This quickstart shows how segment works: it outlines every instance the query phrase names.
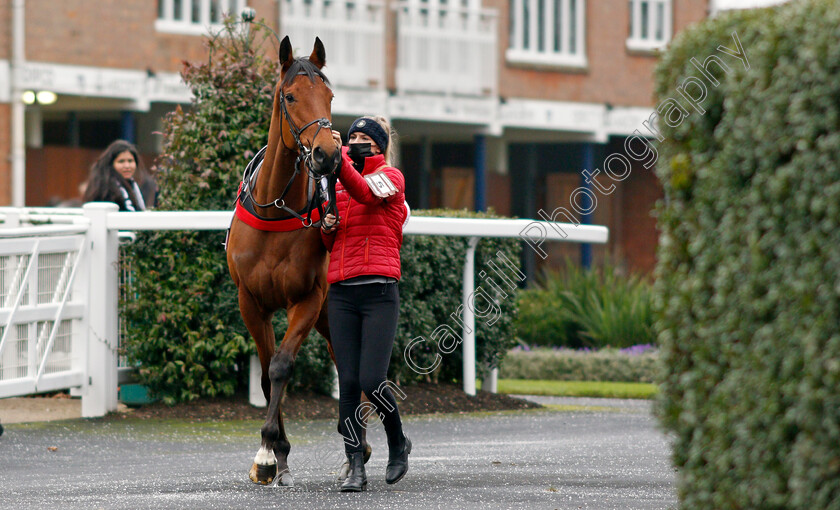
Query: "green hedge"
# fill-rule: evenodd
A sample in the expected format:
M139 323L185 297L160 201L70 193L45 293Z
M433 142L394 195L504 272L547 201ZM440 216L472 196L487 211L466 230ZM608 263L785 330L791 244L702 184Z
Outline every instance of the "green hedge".
M405 236L401 252L402 262L402 279L400 284L401 314L389 377L398 382L416 380L425 380L454 382L462 380L462 350L460 346L450 353L443 352L432 340L432 333L442 325L449 326L460 339L462 332L461 325L451 316L457 313L462 301L463 281L463 268L467 246L467 239L436 236ZM518 284L520 280L515 273L520 270L521 245L517 239L501 239L485 238L478 243L475 256L475 288L487 293L477 296L475 307L481 311L489 306L485 297L495 300L498 316L494 312L483 318L476 316L476 356L479 374L486 367L497 366L507 351L516 344L514 322L516 317L518 288L511 290L509 283ZM484 213L436 209L412 211L412 216L434 216L480 218L500 218L491 211ZM439 367L429 374L418 373L406 361L405 348L420 335L427 340L418 344L411 352L411 361L419 368L433 367L437 355L441 357ZM518 269L514 270L503 264L499 252ZM507 296L500 295L493 285L498 286ZM504 278L497 275L496 268L504 274ZM482 270L487 275L481 278Z
M618 349L602 349L595 351L538 348L529 350L514 349L507 354L500 368L499 377L505 379L557 380L566 381L594 381L639 382L651 383L657 380L660 368L658 355L655 349L629 353Z
M190 400L205 396L228 395L247 384L248 358L255 350L239 314L236 290L229 275L222 247L223 232L140 232L136 242L123 250L124 262L132 270L134 282L122 308L128 331L124 349L132 364L138 365L141 382L166 402ZM263 58L264 29L254 25L248 35L237 30L210 41L212 61L185 65L183 74L195 97L191 108L171 113L164 122L164 152L155 168L161 184L160 210L231 210L244 166L256 150L266 143L272 105L274 81L278 74L276 58ZM460 238L406 236L402 250L401 317L389 376L402 384L420 379L456 381L461 377L461 348L442 356L440 365L430 374L418 374L405 363L405 347L417 336L429 338L436 327L447 323L460 335L461 327L450 317L460 305L466 239ZM475 282L495 298L501 315L491 327L477 317L477 360L484 365L495 364L515 342L512 326L516 308L516 290L503 300L478 275ZM298 354L289 391L310 390L328 393L333 379L325 340L313 331ZM521 251L517 240L481 240L476 256L476 272L481 271L500 249L518 267ZM420 344L412 352L412 360L420 367L431 366L439 350L431 341ZM413 211L414 215L495 217L492 213L471 213L464 211ZM287 324L282 310L275 316L275 334L281 339ZM503 270L511 279L513 270ZM487 304L479 300L479 309Z
M667 197L658 210L661 233L656 289L657 327L665 367L658 413L666 429L673 433L680 502L686 509L840 509L840 284L840 11L836 0L795 1L777 8L726 14L682 32L674 41L655 72L658 101L681 98L677 89L685 77L701 75L689 60L718 54L730 67L730 72L712 71L721 84L714 88L706 78L708 96L702 104L705 116L684 105L691 115L673 127L659 121L665 141L659 145L658 173ZM733 31L747 54L750 68L717 49L721 45L734 49Z
M519 312L516 322L517 334L524 344L576 348L628 347L634 345L655 343L655 335L653 327L652 295L649 283L637 275L623 276L609 261L601 267L586 269L567 258L564 269L545 272L533 287L521 292L519 298Z

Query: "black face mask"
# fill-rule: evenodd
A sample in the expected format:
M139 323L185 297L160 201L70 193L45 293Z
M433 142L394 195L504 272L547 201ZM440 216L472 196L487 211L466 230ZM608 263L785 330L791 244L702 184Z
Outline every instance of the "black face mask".
M371 143L353 143L348 146L348 155L353 162L356 169L360 171L364 168L364 164L365 158L375 156L371 149Z

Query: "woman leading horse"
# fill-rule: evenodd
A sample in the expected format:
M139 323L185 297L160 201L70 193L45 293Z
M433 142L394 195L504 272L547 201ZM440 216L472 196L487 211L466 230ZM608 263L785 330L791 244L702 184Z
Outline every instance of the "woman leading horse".
M367 480L364 464L365 447L360 440L365 426L358 410L362 390L378 412L388 438L389 460L386 469L386 483L393 484L401 480L408 470L408 456L413 444L404 434L397 404L386 378L396 333L399 314L398 281L401 275L400 249L403 237L402 230L408 214L405 202L403 173L392 165L391 127L383 117L361 117L355 121L348 132L349 146L343 154L339 183L336 188L338 217L327 213L321 225L325 244L331 252L328 276L329 284L329 320L332 325L332 341L339 378L339 430L343 436L350 472L340 489L345 492L365 491ZM339 133L333 133L340 144Z

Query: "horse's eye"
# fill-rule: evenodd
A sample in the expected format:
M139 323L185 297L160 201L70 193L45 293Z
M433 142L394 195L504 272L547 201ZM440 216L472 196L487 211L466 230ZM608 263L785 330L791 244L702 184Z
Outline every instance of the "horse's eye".
M295 101L295 99L293 95L291 94L286 94L285 96L285 100L290 103Z

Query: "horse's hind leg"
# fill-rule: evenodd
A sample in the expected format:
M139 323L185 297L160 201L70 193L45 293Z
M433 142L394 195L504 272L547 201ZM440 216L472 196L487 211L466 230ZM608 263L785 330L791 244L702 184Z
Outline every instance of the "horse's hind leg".
M295 358L303 342L311 330L318 316L318 307L321 301L320 296L312 295L302 302L295 304L286 311L289 325L283 340L271 360L268 371L271 387L267 413L267 419L261 430L262 436L262 446L256 458L275 458L279 485L292 486L294 482L288 466L288 455L290 451L290 444L285 432L282 414L282 399L293 369ZM274 455L267 455L271 449Z
M315 329L327 340L328 350L330 355L335 365L335 355L332 347L327 312L327 304L325 300L315 325ZM361 434L361 440L364 450L364 463L368 462L372 453L372 447L366 440L367 427L362 427ZM349 473L350 469L349 460L345 460L339 471L338 480L343 481ZM367 396L363 393L362 402L369 402Z

